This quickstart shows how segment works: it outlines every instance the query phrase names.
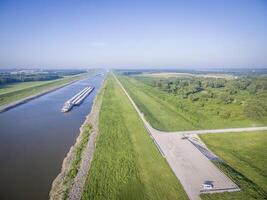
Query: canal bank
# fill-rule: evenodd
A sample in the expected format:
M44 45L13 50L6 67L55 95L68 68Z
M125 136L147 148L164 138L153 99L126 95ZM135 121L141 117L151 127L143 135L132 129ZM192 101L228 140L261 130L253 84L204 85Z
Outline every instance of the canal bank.
M62 162L70 148L74 143L80 132L79 129L83 123L86 117L91 110L92 104L105 76L92 76L86 79L78 81L72 84L42 96L27 103L0 114L0 175L1 179L0 186L0 199L3 200L31 199L46 200L49 198L49 192L53 181L60 171L62 166ZM88 85L95 87L95 89L84 101L81 105L74 108L68 113L61 113L61 109L65 101L74 95Z
M80 129L80 133L76 140L76 142L70 149L70 150L66 156L63 161L61 172L58 175L53 182L49 195L51 200L58 200L67 199L74 196L74 197L81 196L82 191L83 187L85 181L90 167L90 163L92 159L94 151L96 137L98 132L98 124L99 114L102 103L102 98L104 90L105 84L104 80L101 87L98 92L93 104L91 111L82 125ZM81 147L83 144L84 135L86 135L86 131L90 131L86 145L84 147ZM80 161L78 166L74 166L78 168L78 169L73 176L73 166L78 159ZM80 149L84 149L81 154L81 155L77 153ZM88 130L88 126L90 126L90 130ZM82 158L76 158L80 156Z

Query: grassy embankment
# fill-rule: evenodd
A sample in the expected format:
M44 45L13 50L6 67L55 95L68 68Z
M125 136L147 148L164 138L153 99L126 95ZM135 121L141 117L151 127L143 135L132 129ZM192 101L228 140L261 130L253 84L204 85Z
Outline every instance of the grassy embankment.
M227 193L207 195L203 195L201 199L221 200L240 199L267 199L267 170L266 166L267 160L267 150L266 146L267 140L267 131L263 132L253 132L216 134L212 134L200 135L201 139L206 143L209 148L225 161L225 163L214 163L238 184L241 188L240 192L231 193Z
M193 102L188 99L184 99L163 91L130 77L122 76L118 76L120 80L131 96L139 108L144 114L146 118L154 128L161 130L172 131L184 130L205 129L239 127L243 127L259 125L263 125L267 123L267 120L256 120L248 119L245 115L240 104L220 104L213 102L208 102L206 106L200 105L202 101ZM217 114L223 110L231 112L232 114L226 118Z
M22 99L27 97L33 95L40 93L55 87L63 85L75 80L81 79L82 77L87 76L84 74L80 74L82 75L67 76L63 78L49 81L37 81L20 83L5 85L1 87L0 88L0 106L6 105L10 103L15 102Z
M109 76L105 88L100 116L99 127L99 134L97 140L96 148L90 170L86 181L85 188L82 199L172 199L188 199L182 187L172 172L164 158L160 154L145 129L142 122L131 104L114 78L115 77Z

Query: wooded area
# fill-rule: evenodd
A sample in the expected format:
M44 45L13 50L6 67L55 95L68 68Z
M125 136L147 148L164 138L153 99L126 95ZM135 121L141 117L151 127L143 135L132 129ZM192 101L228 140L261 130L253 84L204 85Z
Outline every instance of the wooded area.
M210 78L194 77L164 78L154 78L140 77L136 76L135 78L149 85L157 88L161 90L177 96L182 98L191 100L192 102L197 101L203 102L200 106L205 106L205 104L211 101L220 104L238 104L243 105L244 111L249 118L255 119L259 119L267 115L267 102L265 101L267 97L267 76L245 76L234 79L229 80L221 78ZM229 113L225 113L224 116L225 118L229 117Z

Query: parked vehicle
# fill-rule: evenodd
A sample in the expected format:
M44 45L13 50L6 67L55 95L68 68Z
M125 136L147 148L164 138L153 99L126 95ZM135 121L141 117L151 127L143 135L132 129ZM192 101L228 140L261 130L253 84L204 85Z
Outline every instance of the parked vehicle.
M202 185L203 189L205 190L209 190L213 188L213 184L210 182L204 182Z

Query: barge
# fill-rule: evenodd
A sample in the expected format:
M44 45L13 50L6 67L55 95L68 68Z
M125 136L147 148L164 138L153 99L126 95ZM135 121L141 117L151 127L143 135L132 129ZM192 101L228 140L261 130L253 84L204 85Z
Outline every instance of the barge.
M89 87L86 87L78 93L71 98L65 102L61 110L61 112L66 112L70 111L73 107L73 106L77 106L81 104L86 97L94 90L94 87L87 86Z

